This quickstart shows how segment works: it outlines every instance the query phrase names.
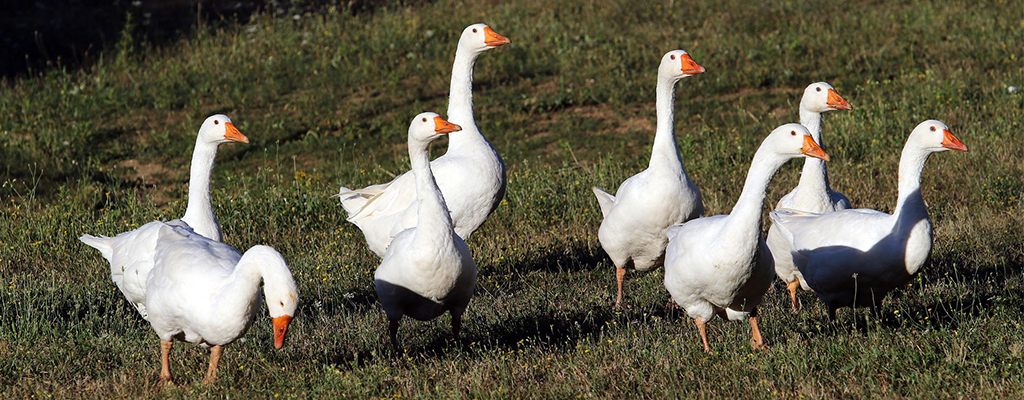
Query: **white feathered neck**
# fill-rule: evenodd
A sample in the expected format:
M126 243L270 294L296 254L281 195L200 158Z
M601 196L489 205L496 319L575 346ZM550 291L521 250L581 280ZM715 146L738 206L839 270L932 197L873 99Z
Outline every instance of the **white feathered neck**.
M222 234L217 217L213 208L210 190L211 175L219 144L204 141L202 135L198 135L191 163L187 206L183 220L197 233L213 240L222 241Z

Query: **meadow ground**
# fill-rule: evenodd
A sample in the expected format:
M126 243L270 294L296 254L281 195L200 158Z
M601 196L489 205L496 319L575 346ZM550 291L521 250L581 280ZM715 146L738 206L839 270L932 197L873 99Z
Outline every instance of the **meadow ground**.
M1024 221L1024 95L1006 89L1024 85L1024 20L1019 2L736 1L523 1L518 2L415 2L354 12L342 7L271 8L249 21L197 28L174 43L148 44L127 24L118 42L86 69L57 68L2 82L0 92L0 398L61 397L400 397L521 398L723 397L727 398L1024 397ZM627 274L627 309L614 310L614 269L596 241L600 217L590 186L613 190L626 177L645 168L653 136L655 72L662 53L683 48L709 71L677 85L677 137L688 171L702 190L709 215L729 212L756 146L773 127L796 120L799 95L808 83L827 80L854 106L851 111L829 113L823 122L833 187L849 195L855 206L890 211L894 205L898 156L909 131L926 118L943 120L971 151L933 155L924 171L923 185L936 239L930 262L909 285L892 293L877 316L845 309L833 324L813 294L801 293L804 312L791 314L781 281L768 292L761 314L769 351L751 351L748 324L715 320L709 325L713 354L703 354L693 322L667 308L661 271ZM482 55L475 69L476 121L508 163L508 193L497 210L469 242L481 274L460 342L450 340L448 316L427 323L406 321L399 333L406 351L393 355L384 339L385 317L375 301L372 274L378 262L332 196L342 184L350 187L382 182L408 168L404 132L411 117L424 110L444 113L452 58L461 28L483 21L514 42ZM158 339L111 283L106 261L76 238L84 233L112 235L155 220L182 216L191 149L201 120L213 113L227 113L252 143L223 145L214 173L213 198L228 243L242 250L256 244L271 244L289 260L303 299L284 350L272 350L270 318L262 310L244 341L227 347L216 387L200 386L208 352L191 345L176 345L171 367L181 387L158 389ZM799 161L784 166L771 185L765 210L797 182Z

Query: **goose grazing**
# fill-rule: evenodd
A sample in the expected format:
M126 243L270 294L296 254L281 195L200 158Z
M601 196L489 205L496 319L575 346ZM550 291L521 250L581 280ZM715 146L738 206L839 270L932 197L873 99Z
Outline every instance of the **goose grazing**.
M466 28L461 35L455 57L451 81L448 114L449 120L463 128L450 136L447 152L431 162L431 168L448 207L457 234L466 241L483 223L503 198L507 180L504 162L498 153L482 134L476 124L473 115L472 90L473 68L478 56L485 51L512 42L484 24L475 24ZM412 173L406 172L390 182L353 190L342 186L338 195L350 221L361 229L371 250L381 258L396 234L416 225L416 180Z
M190 170L189 193L185 217L167 222L172 225L191 227L196 233L215 241L220 241L222 237L219 223L213 209L210 194L210 177L219 144L231 142L249 143L249 139L238 130L227 116L218 114L206 119L199 130ZM146 280L153 266L156 249L160 237L158 227L148 224L135 230L122 233L114 237L85 235L79 237L82 242L100 251L102 256L110 263L111 277L126 298L133 304L144 319L148 319L145 304Z
M829 182L826 164L821 159L805 158L799 184L778 202L776 209L784 208L816 213L824 213L851 208L850 201L846 196L831 189ZM821 132L822 113L833 110L850 110L851 106L832 86L825 82L818 82L810 85L805 89L799 108L800 123L807 128L815 142L824 147ZM788 244L773 225L769 230L767 242L775 262L775 270L778 277L787 283L791 301L791 306L794 311L799 309L796 293L798 288L809 289L799 272L794 265L790 254Z
M940 121L929 120L921 123L912 131L902 152L899 164L898 195L894 213L890 214L868 209L847 209L824 214L818 214L783 209L770 213L770 217L782 236L787 240L793 261L810 287L826 305L832 319L838 307L861 306L875 308L889 291L908 282L926 262L932 248L932 230L925 202L921 193L921 172L930 153L951 150L966 151L967 147Z
M169 352L175 339L211 348L210 365L203 383L215 383L217 366L224 347L242 337L253 322L261 299L259 291L262 281L267 306L274 326L274 345L278 350L283 346L288 327L295 314L298 301L297 285L284 258L273 248L266 246L255 246L242 254L232 247L197 234L187 227L177 226L156 221L158 234L161 239L156 247L155 264L147 281L146 306L149 312L149 322L161 340L161 381L170 383Z
M624 181L613 196L596 186L592 189L598 201L604 218L599 229L599 240L615 266L617 290L615 307L620 307L623 297L623 285L626 269L631 267L638 271L648 271L661 266L668 240L666 231L670 226L696 218L703 214L704 209L699 189L688 177L677 146L674 124L674 106L675 84L683 78L705 72L705 68L699 65L684 50L673 50L664 55L659 66L656 93L657 126L650 160L648 168Z
M429 143L437 139L443 134L458 131L460 127L443 119L435 113L423 113L416 116L409 128L408 143L412 174L415 178L417 218L415 225L395 236L374 276L376 292L389 320L389 334L393 348L398 349L397 332L401 318L405 315L423 321L435 318L447 311L452 315L452 335L457 339L460 331L462 315L467 307L476 285L477 268L463 239L456 233L442 193L435 182L429 159Z
M705 326L715 314L734 321L748 316L753 333L752 348L760 348L764 346L757 322L757 308L770 285L772 277L772 259L761 233L761 212L768 185L773 174L789 159L805 155L826 160L830 158L814 141L805 127L799 124L786 124L775 129L762 143L753 158L740 196L730 214L699 218L668 228L669 243L666 251L664 284L676 303L684 309L697 325L705 351L710 353Z

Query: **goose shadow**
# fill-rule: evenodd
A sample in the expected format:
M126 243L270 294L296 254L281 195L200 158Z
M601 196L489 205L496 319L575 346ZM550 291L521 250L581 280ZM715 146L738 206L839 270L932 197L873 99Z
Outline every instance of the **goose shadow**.
M502 295L513 295L522 291L524 287L529 285L530 280L527 276L538 272L558 275L568 273L589 273L597 270L599 263L607 257L602 249L589 246L583 241L575 240L565 246L544 252L530 251L520 256L509 256L490 265L478 266L478 281L476 291L477 295L496 289L483 282L495 281L500 282L500 290L496 291Z
M560 317L548 315L522 316L492 324L469 325L458 340L454 340L445 328L442 334L433 334L438 330L425 327L416 328L422 333L431 332L432 337L420 345L408 346L410 333L399 333L399 341L404 343L400 357L450 358L455 357L476 359L493 353L497 350L507 351L527 348L564 349L574 348L580 342L600 339L610 321L624 318L605 307L595 307L590 309L576 311ZM353 368L361 366L376 359L397 357L390 348L386 336L386 329L382 325L379 346L355 350L337 349L328 353L325 360L329 364ZM409 322L409 318L402 321Z
M371 312L376 309L377 297L373 290L365 287L357 289L334 287L322 287L317 289L315 293L303 294L298 309L298 314L312 318L324 316L330 317L355 312Z
M459 339L453 340L450 330L450 320L442 315L425 324L405 314L399 333L399 342L403 345L399 353L394 353L388 342L386 324L379 326L380 340L374 345L358 348L339 348L328 351L324 356L324 362L343 368L356 368L374 360L391 359L401 362L408 357L444 358L457 357L479 358L498 350L514 350L528 348L569 349L584 341L599 340L612 320L640 320L644 310L628 310L624 312L600 305L585 308L517 316L492 322L477 321L471 309L465 316L466 323ZM391 288L402 291L407 306L432 303L429 299L401 288ZM383 312L371 303L366 309L374 308L373 312ZM424 335L430 336L419 341L412 338Z
M833 319L825 319L814 317L801 321L787 323L791 330L805 340L813 340L817 337L831 337L848 336L852 331L865 335L874 330L890 330L905 329L954 331L976 326L978 319L991 316L994 308L999 302L998 298L985 292L949 299L938 299L907 304L902 304L892 312L881 312L880 309L856 308L847 316L843 316Z
M514 270L525 272L542 271L555 273L570 272L587 272L596 269L600 262L608 258L601 247L592 247L579 240L573 240L570 244L558 250L541 254L517 266Z

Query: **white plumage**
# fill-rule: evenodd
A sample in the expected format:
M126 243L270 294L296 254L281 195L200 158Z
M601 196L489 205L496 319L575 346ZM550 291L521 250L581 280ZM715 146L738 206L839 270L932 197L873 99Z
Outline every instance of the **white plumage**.
M761 234L761 212L768 185L772 176L787 160L804 155L828 159L827 154L814 142L806 128L798 124L787 124L777 128L764 140L754 156L741 194L730 214L699 218L670 228L668 232L669 242L666 252L664 284L676 303L684 309L697 324L705 351L710 352L706 335L706 323L716 315L735 320L749 316L753 333L752 346L756 348L764 345L757 323L757 308L769 286L772 278L773 265L770 253Z
M210 199L210 176L219 144L230 142L248 143L248 138L242 135L227 116L218 114L206 119L199 130L191 164L190 173L188 203L184 217L167 222L171 225L189 227L197 233L215 241L221 241L221 230ZM132 303L143 318L148 319L145 303L146 297L145 282L153 266L157 245L160 239L160 231L157 224L149 223L135 230L122 233L114 237L86 235L80 237L81 241L100 251L102 256L110 263L111 277L128 301Z
M700 191L687 175L678 149L674 132L674 98L675 84L683 78L705 72L704 68L697 64L684 50L674 50L665 54L659 66L656 93L657 127L649 167L643 171L625 180L614 196L595 186L593 191L598 200L604 218L599 229L599 240L616 268L617 293L615 307L620 306L623 298L623 282L626 270L630 266L638 271L648 271L662 266L666 243L668 242L666 231L670 226L699 217L704 211Z
M205 381L212 384L216 377L216 370L222 348L243 336L253 322L261 300L259 290L262 281L267 305L275 328L275 349L283 346L288 325L294 316L298 301L297 286L285 260L276 250L267 246L255 246L242 254L232 247L197 234L187 227L170 225L157 221L146 225L156 230L159 238L154 259L154 266L146 282L146 307L149 312L149 322L162 341L161 380L171 379L168 361L170 347L174 339L213 348L208 372Z
M786 208L816 213L824 213L851 208L849 199L844 195L831 189L826 165L824 161L810 157L805 159L798 186L779 200L776 209ZM799 106L800 123L806 127L815 141L824 148L821 126L822 113L833 110L850 110L851 106L832 86L825 82L816 82L808 86L805 90ZM796 294L797 287L810 290L794 265L790 255L787 241L783 239L773 224L769 231L766 244L771 249L775 264L775 272L786 284L790 294L792 310L797 310L799 306Z
M451 313L453 336L458 337L463 314L475 289L477 268L463 239L456 233L443 196L432 175L428 151L429 143L445 133L457 131L459 127L432 113L424 113L417 116L410 125L408 143L412 174L415 178L417 213L416 224L395 236L374 276L376 292L389 320L389 333L393 347L398 348L397 331L401 318L407 316L420 320L431 320L447 311Z
M476 59L482 52L511 42L484 24L474 24L464 30L459 41L452 73L448 113L449 121L463 127L461 131L451 134L447 153L430 162L438 186L444 195L456 232L465 240L482 224L503 198L507 180L504 162L498 153L477 128L473 114L472 93L473 67ZM407 172L389 182L355 190L342 186L338 195L349 216L348 220L361 229L371 250L379 256L383 256L392 239L400 232L415 225L417 209L415 202L417 192L415 178L411 172Z
M947 126L940 121L930 120L917 125L909 137L900 157L898 199L893 215L869 209L855 209L841 210L825 214L817 214L782 209L769 214L782 237L788 242L792 258L807 283L827 306L830 316L834 317L835 310L841 307L854 306L876 307L889 291L908 282L926 262L932 248L932 228L920 187L921 172L930 153L952 150L966 151L966 146L950 133Z

